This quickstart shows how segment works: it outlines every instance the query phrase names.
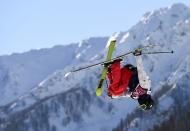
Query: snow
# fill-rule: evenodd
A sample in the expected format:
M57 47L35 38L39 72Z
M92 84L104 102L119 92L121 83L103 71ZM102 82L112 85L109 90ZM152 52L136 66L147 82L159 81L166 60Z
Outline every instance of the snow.
M124 35L122 39L121 39L119 43L122 43L126 41L130 35L129 31L128 33L127 31L126 35Z
M90 108L92 115L91 113L90 118L88 115L84 115L84 117L85 121L80 124L80 127L78 127L72 131L76 130L81 131L98 130L104 130L108 131L112 129L116 126L117 126L117 122L122 118L124 119L124 115L122 114L127 114L131 112L136 106L132 100L124 99L113 99L115 100L110 103L113 103L117 105L114 109L109 115L108 112L102 112L102 109L95 107L97 106L92 106L91 109ZM126 110L121 110L121 107L125 109Z
M170 108L173 103L174 105L174 102L172 98L170 97L165 97L159 104L159 108L163 110L161 111L165 111L166 109L166 111L170 109L168 108Z
M64 77L67 78L71 73L72 72L67 72L69 73L66 73Z
M86 61L93 56L103 48L105 47L105 42L106 42L108 38L104 37L100 38L96 37L88 39L83 41L79 44L73 44L66 46L56 46L50 49L32 50L28 52L26 52L22 54L15 54L8 56L1 56L0 59L0 72L3 72L0 74L1 86L0 92L2 95L0 96L1 102L0 100L0 105L4 105L11 102L15 100L20 96L21 96L26 93L33 88L35 88L42 81L48 76L55 72L55 71L63 69L69 66L75 65L83 62ZM80 54L81 56L77 56L77 54ZM87 52L88 56L85 56ZM78 59L81 57L83 59ZM90 43L91 45L88 44ZM78 46L80 47L79 49ZM10 97L5 97L8 96Z
M0 100L0 105L5 104L12 101L19 96L25 93L29 90L34 87L48 75L54 72L56 70L54 69L59 69L63 68L68 64L70 63L69 59L71 59L72 55L70 55L72 52L76 47L75 45L71 45L67 47L62 49L62 47L54 47L52 50L44 49L37 51L31 51L27 53L21 54L16 54L9 56L4 56L0 57L0 60L3 66L7 66L6 67L8 71L7 76L2 79L7 79L7 81L2 81L2 83L6 82L4 87L1 88L0 91L3 95L0 96L2 100L1 102ZM63 63L62 59L65 59L66 56L67 58ZM61 51L65 50L66 55ZM51 63L50 65L47 63ZM10 97L5 97L8 96Z

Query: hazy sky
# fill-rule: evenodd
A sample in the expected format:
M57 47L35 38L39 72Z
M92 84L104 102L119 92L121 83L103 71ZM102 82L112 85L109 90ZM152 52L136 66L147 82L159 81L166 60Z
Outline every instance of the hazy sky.
M9 54L13 52L21 52L26 51L31 49L42 48L50 47L54 45L63 44L61 45L68 44L74 42L79 42L84 39L94 36L107 36L111 35L115 32L128 30L131 26L137 23L141 17L145 12L169 6L176 2L180 2L190 6L190 0L123 0L59 0L0 0L0 55L5 54Z

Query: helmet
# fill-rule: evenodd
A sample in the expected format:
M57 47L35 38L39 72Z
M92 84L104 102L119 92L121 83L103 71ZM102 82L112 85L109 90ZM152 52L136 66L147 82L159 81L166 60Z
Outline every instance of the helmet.
M144 94L140 96L139 95L138 102L140 106L143 110L148 110L152 108L154 104L154 102L149 94Z

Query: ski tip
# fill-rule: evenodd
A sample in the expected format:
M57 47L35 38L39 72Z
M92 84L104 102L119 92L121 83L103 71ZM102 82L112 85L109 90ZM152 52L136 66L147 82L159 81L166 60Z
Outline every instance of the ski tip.
M69 73L66 73L64 77L67 78L71 73L72 72L67 72Z
M171 52L172 53L174 53L173 49Z
M102 88L97 88L96 91L96 96L101 96L102 94Z

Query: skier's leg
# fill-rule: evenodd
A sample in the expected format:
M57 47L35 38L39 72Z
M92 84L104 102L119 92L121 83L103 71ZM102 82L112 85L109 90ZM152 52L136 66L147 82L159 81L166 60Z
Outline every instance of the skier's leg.
M140 85L141 87L148 90L149 92L150 90L151 82L148 75L147 74L144 69L142 58L140 55L139 56L135 56L137 65L138 76Z
M137 71L133 73L132 77L131 77L128 85L129 89L130 92L134 91L138 84L139 84L139 80Z
M120 82L121 75L120 62L121 61L115 61L110 67L110 72L109 77L111 77L112 81L110 84L113 85L117 84L116 85Z

